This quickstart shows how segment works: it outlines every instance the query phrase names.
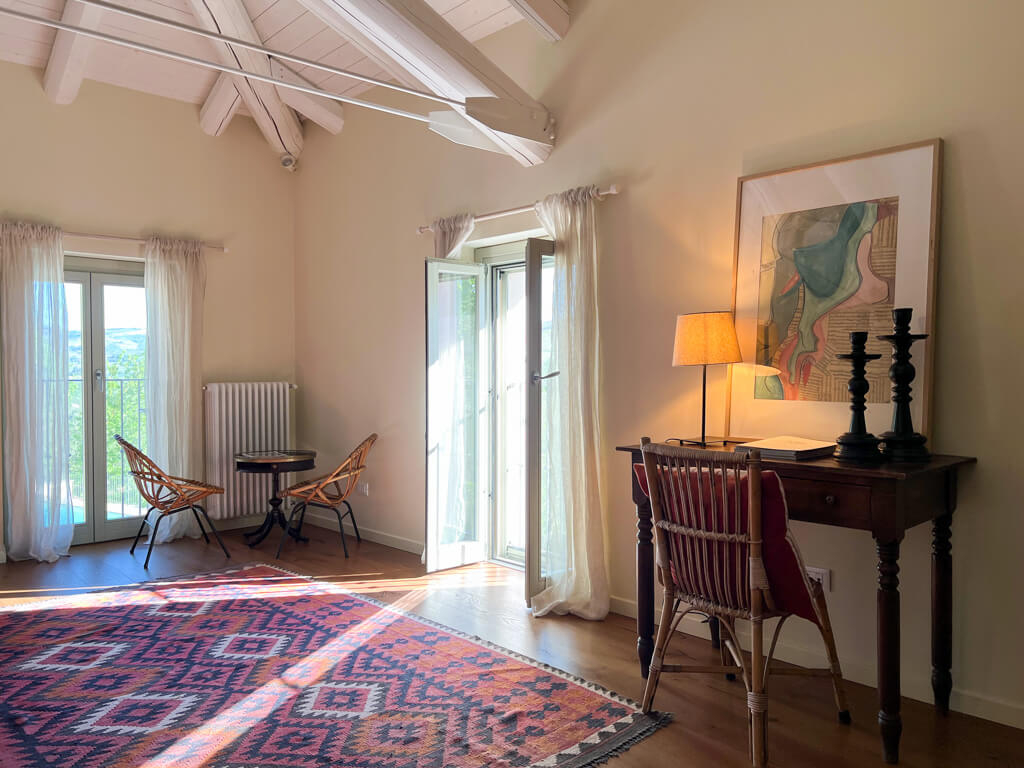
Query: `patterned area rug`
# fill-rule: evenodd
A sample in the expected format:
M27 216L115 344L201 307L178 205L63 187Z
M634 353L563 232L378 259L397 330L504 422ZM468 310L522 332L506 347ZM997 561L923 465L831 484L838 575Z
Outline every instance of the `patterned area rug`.
M244 768L467 768L479 766L553 766L575 768L599 764L666 724L668 715L643 716L633 702L532 660L335 586L261 565L191 579L76 596L0 612L0 764L6 768L46 766L111 766Z

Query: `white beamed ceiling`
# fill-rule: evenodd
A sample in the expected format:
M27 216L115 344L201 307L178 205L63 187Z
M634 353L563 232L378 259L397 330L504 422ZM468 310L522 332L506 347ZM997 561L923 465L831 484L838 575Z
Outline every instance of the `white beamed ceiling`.
M343 37L329 28L293 0L243 0L264 46L385 80L390 76ZM84 71L84 78L197 104L204 102L217 77L216 72L94 40ZM472 43L524 18L507 0L426 0L448 22ZM205 39L119 14L105 12L98 30L213 61L210 42ZM55 30L19 20L0 18L0 59L42 69L46 67L55 37ZM121 5L193 25L198 25L185 0L110 0ZM368 89L367 85L315 69L295 67L297 72L310 82L335 93L353 95ZM0 5L51 19L61 19L65 0L0 0Z

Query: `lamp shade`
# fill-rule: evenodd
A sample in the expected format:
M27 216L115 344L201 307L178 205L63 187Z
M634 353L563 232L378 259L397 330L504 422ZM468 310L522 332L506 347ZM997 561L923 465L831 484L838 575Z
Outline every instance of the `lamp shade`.
M677 316L672 366L703 365L734 363L742 361L732 313L727 311L720 312L696 313Z

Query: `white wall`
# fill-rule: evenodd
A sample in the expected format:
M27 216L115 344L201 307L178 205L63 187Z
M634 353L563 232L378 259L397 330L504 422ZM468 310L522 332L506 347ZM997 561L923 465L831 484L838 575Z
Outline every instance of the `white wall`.
M766 3L665 0L573 2L574 25L567 39L551 47L522 24L481 42L481 47L556 114L560 141L548 164L525 170L506 158L455 147L406 121L351 109L342 136L311 132L296 189L296 334L301 436L328 457L339 458L370 430L382 434L370 462L371 497L360 505L360 524L415 548L423 539L425 416L423 266L432 244L414 228L442 214L508 208L578 184L620 181L625 193L601 204L602 397L608 501L604 512L613 595L619 610L632 611L634 587L633 510L629 498L627 460L612 446L698 430L699 372L668 366L674 315L729 307L737 176L940 136L946 140L938 303L934 448L979 456L980 466L964 473L953 538L955 571L954 707L1024 726L1024 668L1015 645L1024 628L1011 585L1020 580L1021 474L1013 470L1020 425L1017 391L1023 371L1018 287L1024 280L1019 213L1024 207L1019 38L1024 6L1014 0L835 4L799 0ZM853 679L874 682L874 547L868 534L799 524L797 532L809 563L833 569L834 590L829 597L844 667ZM929 700L929 535L923 527L910 533L902 549L904 693ZM786 657L807 661L819 648L813 632L787 629ZM716 432L723 409L721 378L712 377L709 409Z

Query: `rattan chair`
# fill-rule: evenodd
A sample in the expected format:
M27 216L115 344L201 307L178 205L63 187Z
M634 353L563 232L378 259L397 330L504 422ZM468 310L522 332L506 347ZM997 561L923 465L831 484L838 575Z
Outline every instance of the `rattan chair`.
M315 479L301 481L279 492L280 499L291 498L294 504L286 527L279 544L276 557L279 558L285 541L297 514L299 517L297 530L301 531L306 509L309 505L330 510L336 514L345 558L349 557L345 536L342 524L345 517L350 517L358 543L361 539L352 508L347 498L356 487L359 477L365 468L366 457L379 435L373 433L356 447L349 455L333 472ZM338 508L343 503L347 510L343 515Z
M807 579L796 543L789 533L785 499L781 479L772 471L762 471L759 452L752 451L747 455L658 444L642 438L643 467L637 467L638 478L650 497L656 534L658 575L665 589L664 605L641 709L650 711L662 672L714 672L741 675L747 689L751 760L758 768L767 764L765 684L769 674L800 674L831 677L840 722L850 723L847 701L826 602L820 585ZM667 645L681 619L691 612L717 618L723 628L721 666L664 664ZM771 661L783 622L794 615L807 619L819 628L831 667L825 669L771 668ZM741 652L736 633L736 619L751 621L751 651L749 663ZM778 618L767 655L764 651L764 620Z
M190 509L206 542L210 541L200 519L200 513L214 534L226 557L230 555L204 508L198 503L210 495L223 493L225 489L197 481L168 475L140 450L116 434L115 439L122 448L139 492L150 506L141 524L130 551L133 555L143 531L148 523L152 528L149 537L149 545L144 565L147 569L159 526L164 518ZM155 511L159 513L155 524L149 522L149 515Z

